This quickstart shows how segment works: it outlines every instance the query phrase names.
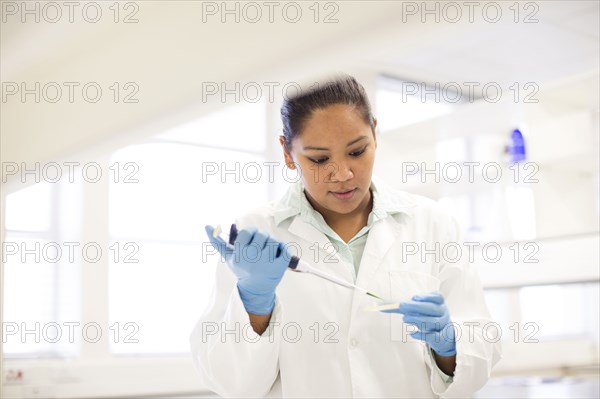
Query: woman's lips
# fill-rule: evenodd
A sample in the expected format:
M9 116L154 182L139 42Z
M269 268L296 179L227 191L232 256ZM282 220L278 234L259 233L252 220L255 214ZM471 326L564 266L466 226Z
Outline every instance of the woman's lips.
M354 195L357 189L355 187L355 189L333 192L335 191L330 192L338 199L343 200L347 200L351 199Z

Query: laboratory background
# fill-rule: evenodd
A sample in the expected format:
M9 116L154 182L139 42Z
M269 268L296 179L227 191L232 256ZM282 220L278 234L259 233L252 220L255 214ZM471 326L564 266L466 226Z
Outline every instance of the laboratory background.
M1 295L2 398L213 397L200 383L190 355L189 334L209 302L216 264L204 255L205 224L228 226L235 217L280 197L298 177L285 167L278 138L281 133L279 110L283 98L313 87L342 72L352 75L365 87L378 122L375 176L395 188L434 199L458 219L466 242L472 243L472 255L494 323L488 330L488 338L502 342L503 357L476 398L521 397L550 398L599 397L599 1L400 2L378 1L269 2L135 1L87 2L1 1L0 39L2 96L0 121L2 180L0 201L2 256Z

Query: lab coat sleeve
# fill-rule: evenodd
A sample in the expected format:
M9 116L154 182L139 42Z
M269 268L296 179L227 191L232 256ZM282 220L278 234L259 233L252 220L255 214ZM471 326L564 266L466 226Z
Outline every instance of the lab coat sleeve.
M278 375L279 370L278 359L280 340L270 327L260 336L254 332L249 323L249 317L240 298L235 277L226 264L219 260L216 270L216 279L210 303L205 313L198 321L190 337L191 350L194 364L199 371L201 380L206 388L224 397L263 397L270 391ZM271 326L276 325L281 316L281 305L277 297L270 322Z
M426 348L425 361L430 369L432 390L437 395L444 397L470 397L486 383L491 374L492 367L500 360L502 352L500 341L495 339L494 328L489 328L488 336L483 334L487 326L493 326L485 301L482 287L474 266L470 264L469 259L459 225L453 217L448 216L445 242L440 243L442 247L449 242L458 244L462 250L461 256L455 262L450 255L444 258L440 267L438 276L441 281L440 290L444 296L455 329L457 353L456 358L456 367L453 378L447 378L437 367L429 348Z

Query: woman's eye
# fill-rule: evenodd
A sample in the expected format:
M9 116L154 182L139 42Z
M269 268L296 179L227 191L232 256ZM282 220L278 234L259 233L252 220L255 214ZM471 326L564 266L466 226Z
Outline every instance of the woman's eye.
M357 157L363 154L366 149L366 147L364 148L350 153L351 156L356 157Z
M320 164L324 163L329 159L327 158L323 158L315 159L309 158L309 160L316 164Z

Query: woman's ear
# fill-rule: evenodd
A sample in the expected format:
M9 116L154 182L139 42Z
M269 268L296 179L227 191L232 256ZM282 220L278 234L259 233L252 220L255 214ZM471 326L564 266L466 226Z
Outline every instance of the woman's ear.
M283 135L280 135L279 140L280 143L282 147L285 163L290 169L295 169L295 164L291 155L288 149L285 144L285 139Z

